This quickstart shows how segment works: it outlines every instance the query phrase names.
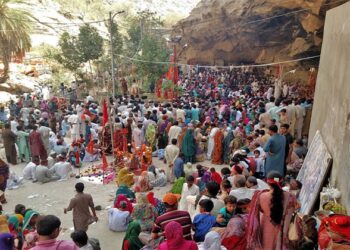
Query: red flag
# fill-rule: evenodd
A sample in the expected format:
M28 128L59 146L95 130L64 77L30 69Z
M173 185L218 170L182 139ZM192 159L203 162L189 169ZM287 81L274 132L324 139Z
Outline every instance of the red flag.
M75 160L75 164L77 167L80 163L80 154L78 149L75 154L76 162Z
M108 166L108 164L106 156L103 152L102 154L102 167L103 171L107 170Z
M280 78L282 75L283 68L281 64L277 64L279 65L276 65L276 69L275 76L276 78Z
M104 126L108 121L109 120L108 116L107 105L106 100L104 100L103 105L103 116L102 125Z

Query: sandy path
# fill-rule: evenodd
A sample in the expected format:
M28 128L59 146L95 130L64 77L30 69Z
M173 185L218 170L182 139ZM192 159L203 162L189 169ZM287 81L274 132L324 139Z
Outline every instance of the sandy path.
M31 208L42 214L53 214L59 217L62 222L62 230L59 237L61 239L70 239L70 234L73 230L72 213L64 214L63 209L68 206L70 200L75 194L74 184L80 181L74 177L66 181L54 182L43 184L34 183L27 181L17 189L13 190L7 190L6 193L8 203L3 206L5 213L12 214L16 204L20 203L24 204L27 208ZM85 192L92 194L95 205L101 205L103 210L97 212L99 218L98 222L90 226L88 232L89 237L99 238L103 250L110 250L121 249L124 233L119 233L113 232L108 229L107 211L105 208L112 205L116 190L116 186L113 182L106 185L95 184L88 182L84 182L85 186ZM155 196L161 198L166 192L170 190L170 185L162 188L155 188ZM26 164L22 163L15 166L11 166L11 170L15 172L19 175L22 175L22 170ZM153 157L155 166L164 167L164 163ZM93 164L88 164L84 164L84 169ZM206 166L212 166L207 162L202 164ZM223 166L215 166L218 170ZM33 195L36 197L28 198Z

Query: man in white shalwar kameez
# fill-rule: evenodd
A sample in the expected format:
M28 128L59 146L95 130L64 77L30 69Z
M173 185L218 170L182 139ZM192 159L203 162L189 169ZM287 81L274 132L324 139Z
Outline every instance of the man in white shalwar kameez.
M217 127L213 127L210 132L209 137L208 143L207 160L211 160L212 152L214 148L215 143L214 142L214 138L216 134L219 130Z
M174 163L180 152L179 147L176 145L178 140L174 139L171 141L171 145L168 145L165 149L164 155L168 166L166 169L167 177L169 182L170 181L172 184L175 180L174 167Z
M80 133L79 129L78 118L77 114L73 114L68 117L68 121L71 125L71 137L72 141L76 141L76 140L80 139Z
M45 148L48 155L50 155L50 150L51 152L50 145L50 135L51 129L45 126L43 122L39 122L40 126L37 130L38 133L40 133L41 137L42 140Z
M172 140L173 139L179 140L178 139L178 137L182 130L181 127L178 126L178 121L175 121L173 126L171 126L168 133L169 143L170 145Z
M296 111L297 117L295 131L296 129L296 137L297 139L301 139L302 137L302 130L303 126L304 118L306 114L305 108L300 105L300 103L299 103L294 107L296 107Z
M195 211L195 201L198 195L200 195L199 187L198 186L194 184L194 180L193 176L189 176L186 180L186 183L184 183L182 189L181 198L179 202L179 206L178 209L182 211L188 211L192 219L192 215L194 215Z
M134 143L136 148L141 148L142 145L144 141L143 138L144 138L142 130L142 126L143 126L142 122L138 124L136 128L133 129L132 135L132 139Z

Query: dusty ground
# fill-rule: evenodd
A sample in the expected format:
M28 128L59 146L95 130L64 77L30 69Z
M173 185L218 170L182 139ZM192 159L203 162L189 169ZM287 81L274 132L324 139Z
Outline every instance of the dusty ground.
M31 208L42 214L52 214L58 216L62 222L62 230L59 237L61 239L70 239L70 234L73 230L72 213L64 214L63 209L68 206L70 200L75 194L74 184L80 181L74 177L66 181L54 182L43 184L33 183L29 181L24 182L18 189L5 191L8 203L2 206L6 213L12 213L16 204L20 203L25 204L27 208ZM85 192L92 194L95 205L101 205L104 210L96 212L99 218L98 222L90 226L88 232L89 237L99 238L103 250L110 250L121 249L124 233L119 233L113 232L108 229L107 212L106 208L111 207L115 196L116 186L113 182L105 185L99 184L95 184L88 182L84 182L85 186ZM157 188L154 190L156 197L161 198L166 192L170 190L170 185L162 188ZM11 166L11 170L21 176L25 164L23 163L15 166ZM153 157L154 166L164 167L164 163ZM206 162L202 165L211 166L209 162ZM88 167L91 164L85 164L84 168ZM221 167L215 166L219 170Z

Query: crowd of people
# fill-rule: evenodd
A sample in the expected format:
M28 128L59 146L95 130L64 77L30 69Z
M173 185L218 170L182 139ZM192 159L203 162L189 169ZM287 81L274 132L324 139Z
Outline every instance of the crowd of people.
M39 95L25 95L16 102L12 101L7 108L0 108L0 117L4 125L2 136L6 160L1 162L1 202L6 204L5 191L11 167L19 161L28 163L23 170L23 179L43 183L67 179L73 176L73 168L84 166L85 162L97 161L109 154L114 156L116 151L135 156L125 165L116 167L116 181L118 186L113 207L108 212L109 230L125 233L122 249L203 249L207 250L232 249L289 249L289 224L299 205L297 200L302 184L295 179L307 152L307 134L312 105L312 101L306 87L291 84L282 86L264 72L253 69L206 70L195 68L188 74L182 74L178 83L186 92L181 96L161 102L136 95L121 95L99 103L91 95L80 101L73 99L63 101L56 96L44 101ZM35 219L30 223L34 237L24 235L27 213L34 214L32 210L15 211L15 215L3 221L9 228L1 242L16 240L16 249L54 249L96 249L86 235L89 223L98 220L91 195L84 194L84 185L80 182L76 186L77 195L70 203L65 212L72 210L75 232L71 236L75 243L56 240L59 234L60 220L52 215L40 216L35 212ZM172 184L171 191L161 198L152 189L156 187L164 187ZM152 164L152 156L161 160L165 164ZM18 228L11 229L14 220ZM28 245L27 238L33 239ZM45 248L45 244L49 244L51 248Z

